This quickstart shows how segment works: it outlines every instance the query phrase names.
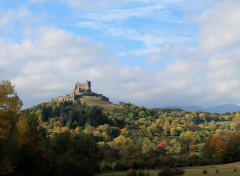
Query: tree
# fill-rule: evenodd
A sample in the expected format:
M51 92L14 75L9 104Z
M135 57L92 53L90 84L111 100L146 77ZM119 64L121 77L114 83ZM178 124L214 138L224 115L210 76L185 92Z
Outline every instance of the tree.
M49 172L49 167L46 149L47 144L49 139L48 140L47 135L44 128L39 127L38 120L36 116L32 115L25 111L26 112L21 112L21 115L17 124L16 129L17 130L16 139L18 141L17 146L18 146L16 155L14 161L15 159L15 174L18 175L23 175L27 176L36 175L36 176L47 175Z
M93 175L98 171L101 158L100 155L100 151L95 141L89 136L85 134L79 133L81 134L70 134L68 131L63 133L55 134L51 140L50 145L50 151L49 153L51 161L51 171L53 176L58 175L56 176L76 175L83 176L87 175L89 176Z
M226 137L227 141L228 141L226 147L226 151L224 155L224 162L235 162L240 160L240 136L239 132L235 132L233 134L232 132L229 136L229 133Z
M225 136L225 134L215 134L215 135L209 138L206 142L204 146L203 153L203 155L207 163L215 163L213 164L223 163L224 159L224 155L226 151L227 142Z
M89 107L86 113L87 123L92 126L96 127L100 125L102 125L109 122L108 118L106 116L103 112L102 108L97 106L91 106L93 107Z
M11 152L14 151L13 137L13 133L15 125L17 121L18 113L20 110L22 106L22 102L17 95L17 94L14 87L11 83L10 81L1 81L0 84L0 175L6 175L13 172L14 171L13 166L13 164L11 158Z
M10 133L13 129L14 125L16 124L17 118L17 112L19 112L21 108L22 104L21 100L18 97L13 86L10 81L3 81L1 82L0 83L0 147L3 142L3 141L7 139Z
M48 108L45 106L43 106L41 113L41 118L42 116L41 120L44 122L48 120L50 112L49 108Z

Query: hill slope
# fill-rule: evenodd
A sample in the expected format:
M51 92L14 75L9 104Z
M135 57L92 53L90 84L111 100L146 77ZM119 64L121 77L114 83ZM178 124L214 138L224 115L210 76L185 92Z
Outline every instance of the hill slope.
M118 106L114 104L107 100L105 100L98 96L84 96L80 98L80 101L82 104L85 103L90 106L97 105L97 106L106 107L114 107Z

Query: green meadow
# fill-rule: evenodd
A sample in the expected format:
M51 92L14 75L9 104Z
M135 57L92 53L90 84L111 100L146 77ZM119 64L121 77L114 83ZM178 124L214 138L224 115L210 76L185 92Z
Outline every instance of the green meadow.
M184 168L185 174L182 176L204 176L202 175L211 176L231 176L240 175L240 162L236 162L236 163L225 164L219 165L201 166L193 167L185 169ZM126 176L126 172L124 171L120 171L118 172L108 172L99 174L96 176ZM150 176L157 176L159 171L160 170L146 170L143 172L148 173L149 173ZM203 174L203 170L207 170L208 173L207 174ZM216 170L218 170L218 173L216 173ZM236 172L233 171L236 169Z

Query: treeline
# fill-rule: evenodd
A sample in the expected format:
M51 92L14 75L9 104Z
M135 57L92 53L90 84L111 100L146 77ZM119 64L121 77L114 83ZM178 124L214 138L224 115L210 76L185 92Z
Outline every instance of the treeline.
M234 158L227 154L226 151L231 151L226 143L231 144L226 140L223 142L227 145L217 145L216 140L209 145L210 141L221 136L228 136L234 135L239 136L238 131L240 128L240 113L227 113L221 114L215 113L195 112L185 111L176 108L152 109L148 109L143 106L137 106L130 103L126 103L120 102L118 107L105 109L94 106L91 107L78 101L72 102L64 102L62 103L53 101L48 103L43 103L27 110L28 112L37 115L42 127L48 130L49 134L67 131L71 133L83 132L93 137L101 149L103 157L100 168L102 171L107 170L120 170L132 168L140 169L147 168L157 168L165 166L173 166L183 163L188 163L191 165L201 165L232 162L240 160L238 155ZM213 149L213 143L216 143L216 146L221 146L219 149ZM240 145L237 142L235 149ZM234 151L240 152L240 148ZM215 156L215 150L219 154Z
M50 137L45 128L41 127L36 115L27 111L23 111L19 114L22 104L13 87L9 81L2 81L0 84L0 175L32 176L40 175L38 176L47 175L53 176L80 175L84 176L87 175L94 175L99 169L101 158L101 154L98 146L94 139L88 135L83 133L73 133L67 132L59 133L55 133Z

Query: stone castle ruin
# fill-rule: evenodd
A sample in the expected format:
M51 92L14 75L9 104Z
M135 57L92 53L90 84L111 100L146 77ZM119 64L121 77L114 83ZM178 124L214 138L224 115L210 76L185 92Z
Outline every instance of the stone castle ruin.
M101 94L98 94L91 91L91 82L87 80L85 83L76 83L74 89L72 93L65 95L67 96L62 96L55 98L51 99L56 101L59 102L70 101L74 101L79 99L84 96L93 96L101 98L102 100L109 101L109 98L106 97Z

